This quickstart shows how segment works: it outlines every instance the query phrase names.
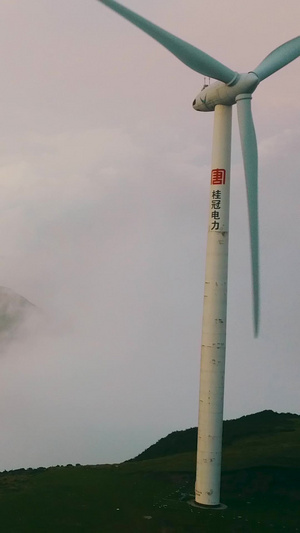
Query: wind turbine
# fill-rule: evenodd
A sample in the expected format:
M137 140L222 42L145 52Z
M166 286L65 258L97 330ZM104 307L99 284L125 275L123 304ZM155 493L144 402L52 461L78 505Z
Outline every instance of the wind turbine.
M211 508L220 506L220 489L223 413L226 337L227 283L228 260L229 208L232 106L237 103L238 120L246 181L250 234L252 277L254 333L257 337L259 326L259 256L258 233L258 186L257 182L258 166L257 144L251 109L252 95L259 83L295 59L300 56L300 36L294 38L275 49L252 71L244 74L237 73L202 51L166 31L113 0L98 0L115 11L152 37L190 68L201 74L219 80L208 86L204 86L193 102L194 109L198 111L215 111L213 139L210 202L203 315L200 384L198 439L195 496L196 503Z

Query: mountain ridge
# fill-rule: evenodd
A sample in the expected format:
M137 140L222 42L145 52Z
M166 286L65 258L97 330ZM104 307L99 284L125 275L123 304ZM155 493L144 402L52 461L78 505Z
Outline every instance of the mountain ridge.
M258 435L262 438L267 437L274 436L278 433L295 431L294 422L298 422L300 428L300 415L289 413L277 413L271 410L266 410L243 416L235 419L225 420L223 426L223 451L232 444L242 439L251 439ZM175 431L162 438L129 461L141 461L178 454L190 452L196 452L197 444L197 426L183 430Z

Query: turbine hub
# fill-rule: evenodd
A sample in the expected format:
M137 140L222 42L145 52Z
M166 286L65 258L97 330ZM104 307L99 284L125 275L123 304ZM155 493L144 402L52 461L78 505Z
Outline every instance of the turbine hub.
M234 85L232 83L228 84L218 81L202 89L193 102L193 108L198 111L213 111L216 105L222 105L231 106L235 104L237 96L240 94L247 94L251 95L254 91L259 83L258 76L252 72L245 74L241 74L236 77Z

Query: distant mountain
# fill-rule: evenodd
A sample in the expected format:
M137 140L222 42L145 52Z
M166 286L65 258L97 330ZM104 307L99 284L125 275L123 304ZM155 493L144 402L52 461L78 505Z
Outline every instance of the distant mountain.
M23 323L28 316L30 312L34 312L37 308L25 298L8 288L0 286L0 341L6 340L12 337Z
M295 431L300 428L300 415L287 413L277 413L270 410L266 410L258 413L245 416L232 420L224 421L223 432L223 450L241 440L250 440L259 437L261 442L266 438L273 436L276 440L278 434ZM132 460L135 461L140 461L189 452L196 452L197 444L197 428L196 427L185 430L173 432L152 445ZM287 440L282 437L282 440Z

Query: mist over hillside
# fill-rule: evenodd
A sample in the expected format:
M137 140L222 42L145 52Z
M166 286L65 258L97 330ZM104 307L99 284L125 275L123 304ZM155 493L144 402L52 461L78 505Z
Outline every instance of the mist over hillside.
M38 309L29 301L9 288L0 286L0 346L19 335L24 329L29 320L38 315Z

